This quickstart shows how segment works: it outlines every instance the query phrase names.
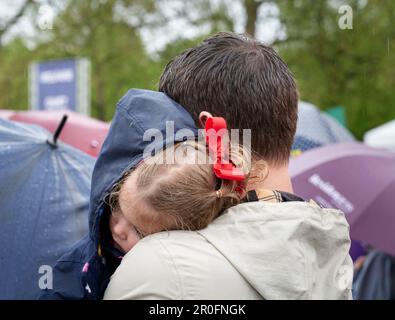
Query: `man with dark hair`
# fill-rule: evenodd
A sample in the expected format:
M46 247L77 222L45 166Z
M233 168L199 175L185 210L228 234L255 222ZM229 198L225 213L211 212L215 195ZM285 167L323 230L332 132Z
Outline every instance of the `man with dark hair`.
M281 165L288 163L291 148L296 130L297 116L298 93L294 79L286 64L271 47L267 46L252 38L231 33L219 33L205 40L200 44L183 52L168 63L160 79L159 90L165 93L180 104L191 114L194 119L198 119L201 112L206 111L216 116L221 116L225 118L230 128L241 129L251 128L251 137L253 150L261 157L272 164Z
M288 169L290 151L296 129L298 93L292 76L286 65L273 49L253 39L229 33L219 33L175 57L166 67L160 79L159 89L186 109L199 127L205 127L206 120L212 116L224 117L230 129L251 129L251 144L253 151L253 161L246 188L248 192L244 202L224 211L206 228L196 231L175 231L161 232L145 237L124 257L121 264L112 277L105 294L104 299L347 299L351 298L352 272L352 261L348 253L350 245L348 224L343 214L337 210L320 208L317 204L305 201L292 194L292 187Z

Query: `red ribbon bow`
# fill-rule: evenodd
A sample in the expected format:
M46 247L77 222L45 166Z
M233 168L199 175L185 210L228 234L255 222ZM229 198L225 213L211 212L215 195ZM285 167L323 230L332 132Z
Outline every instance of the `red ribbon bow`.
M228 133L227 126L225 119L221 117L211 117L207 119L205 124L206 142L210 151L214 156L214 162L213 169L215 174L218 178L226 180L241 181L245 180L246 176L242 171L229 161L229 155L228 151L229 145L229 137Z

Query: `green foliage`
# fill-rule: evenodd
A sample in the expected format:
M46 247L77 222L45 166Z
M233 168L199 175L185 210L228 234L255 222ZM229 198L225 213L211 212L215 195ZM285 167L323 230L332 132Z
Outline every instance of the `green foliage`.
M9 44L0 51L0 87L2 91L0 98L0 105L9 108L17 108L26 109L28 104L27 97L27 72L29 62L35 60L60 59L74 57L84 57L91 60L91 97L92 115L104 120L111 120L116 103L127 90L134 87L152 89L156 89L157 83L161 70L159 64L148 57L137 30L134 26L117 16L115 0L102 1L94 3L89 1L70 0L68 7L57 19L50 34L50 40L40 44L33 50L28 50L20 40ZM138 5L141 11L143 3L148 6L149 2L137 1L124 1L124 5Z
M195 46L201 42L207 35L203 35L205 36L201 36L191 39L179 39L170 43L160 52L159 53L159 61L161 65L164 68L167 63L173 58L187 49Z
M26 109L28 101L28 74L27 74L29 62L31 57L31 53L26 47L22 40L16 39L0 50L0 108L5 109L11 109L22 110Z
M340 15L335 1L323 1L301 0L298 1L279 1L280 9L287 35L287 40L278 43L277 48L295 74L298 84L302 99L312 102L325 109L335 105L345 105L347 113L348 126L357 138L362 138L364 132L385 122L395 118L395 65L394 45L395 37L395 2L391 0L371 0L363 7L357 4L362 1L348 1L353 10L353 29L342 30L337 26Z

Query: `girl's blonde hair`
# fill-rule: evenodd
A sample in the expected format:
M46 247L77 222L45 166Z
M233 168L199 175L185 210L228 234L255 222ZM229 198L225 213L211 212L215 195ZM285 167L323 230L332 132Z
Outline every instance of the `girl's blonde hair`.
M246 178L241 184L235 181L218 179L215 175L213 169L213 164L209 162L208 150L205 144L197 141L186 141L176 145L172 148L160 152L138 165L134 171L136 175L136 201L142 201L160 214L168 215L175 223L166 229L198 230L204 228L225 210L239 203L245 194L245 184L247 183L250 166L250 153L243 146L230 146L229 158L232 163L246 174ZM125 181L132 173L128 171L115 186L110 195L110 205L113 211L119 208L118 199Z

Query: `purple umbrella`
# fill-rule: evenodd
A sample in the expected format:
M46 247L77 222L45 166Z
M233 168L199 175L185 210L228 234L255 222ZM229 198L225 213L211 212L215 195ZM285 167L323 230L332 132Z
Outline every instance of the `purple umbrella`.
M358 143L346 143L327 146L309 151L296 158L291 159L290 169L295 193L307 199L313 199L325 207L337 208L344 212L350 225L350 232L351 238L371 245L395 256L395 154L366 146Z

